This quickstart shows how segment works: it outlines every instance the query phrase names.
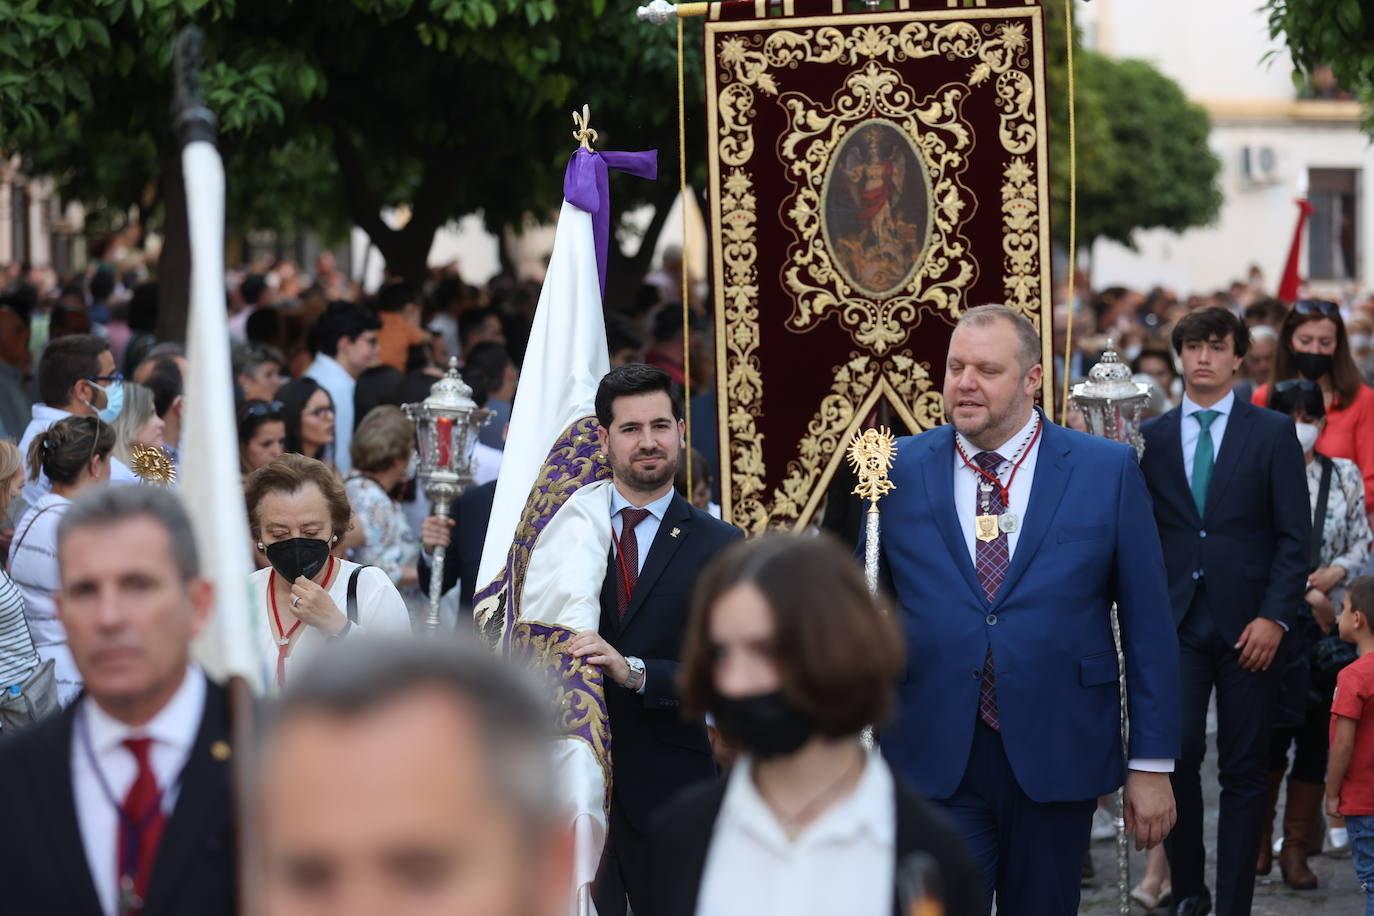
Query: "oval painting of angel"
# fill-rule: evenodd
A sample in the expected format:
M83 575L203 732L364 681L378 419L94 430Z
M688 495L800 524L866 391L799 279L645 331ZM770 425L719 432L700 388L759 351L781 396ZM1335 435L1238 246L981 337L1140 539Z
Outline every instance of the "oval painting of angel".
M911 138L893 123L873 118L858 125L839 146L830 163L823 191L824 207L822 223L831 258L845 279L861 292L873 298L884 298L904 287L919 266L929 234L930 210L928 175L923 160Z

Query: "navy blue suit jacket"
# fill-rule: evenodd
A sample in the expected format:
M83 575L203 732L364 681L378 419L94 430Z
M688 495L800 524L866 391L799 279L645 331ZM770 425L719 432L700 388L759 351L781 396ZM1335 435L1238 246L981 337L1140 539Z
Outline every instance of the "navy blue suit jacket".
M1118 666L1110 624L1111 603L1118 603L1126 659L1132 758L1176 758L1179 752L1178 647L1170 615L1161 549L1144 480L1131 447L1045 423L1025 519L1008 574L994 603L987 602L957 518L954 502L954 430L948 425L900 441L891 477L896 487L882 502L881 556L905 626L908 661L895 720L881 731L882 749L892 764L929 798L942 799L954 795L967 769L977 714L981 670L990 647L995 663L1002 741L1018 784L1036 802L1081 801L1115 791L1125 780L1119 721Z
M1182 411L1178 407L1142 426L1147 445L1142 465L1153 499L1155 516L1163 546L1175 624L1182 623L1201 581L1210 585L1202 592L1220 637L1234 645L1247 624L1258 616L1273 619L1291 628L1302 605L1310 559L1311 511L1302 452L1289 417L1237 398L1226 424L1203 514L1199 514L1185 472L1181 440Z

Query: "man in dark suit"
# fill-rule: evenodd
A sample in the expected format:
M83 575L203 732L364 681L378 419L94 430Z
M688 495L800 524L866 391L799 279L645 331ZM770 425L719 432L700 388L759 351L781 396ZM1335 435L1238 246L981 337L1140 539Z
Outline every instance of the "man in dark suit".
M190 662L189 644L213 612L213 586L199 576L194 535L176 496L156 487L103 487L86 493L70 507L59 528L60 591L57 608L86 691L69 709L0 743L0 805L8 828L0 833L0 882L5 913L60 913L72 916L235 914L236 906L235 847L230 782L228 695Z
M647 898L648 861L645 835L658 808L683 786L716 775L704 723L682 722L676 679L692 588L700 571L725 546L743 533L697 509L675 492L672 482L685 445L685 425L670 377L659 368L638 364L614 368L601 382L595 399L601 445L613 471L612 514L613 548L602 593L601 631L582 633L570 644L574 654L604 668L612 745L613 787L607 843L594 892L597 911L604 916L624 916L627 897L632 908L643 912Z
M949 813L983 871L988 906L1005 913L1070 914L1077 912L1081 870L1097 798L1126 785L1126 819L1140 847L1158 845L1174 821L1168 772L1177 754L1177 645L1169 616L1163 563L1145 485L1131 447L1056 426L1033 403L1042 381L1041 341L1028 319L1007 307L991 304L966 311L951 337L943 385L947 425L900 441L891 477L896 489L883 500L881 554L906 632L908 661L894 721L881 732L881 746L891 765ZM1119 607L1130 705L1129 753L1123 757L1119 718L1118 665L1110 621L1113 602Z
M1184 367L1185 393L1182 405L1145 425L1146 447L1142 465L1151 491L1169 579L1169 592L1180 647L1182 756L1173 777L1179 822L1167 845L1176 911L1191 916L1209 912L1212 903L1204 882L1203 804L1198 770L1205 753L1205 726L1209 696L1215 686L1218 722L1218 757L1222 795L1217 844L1217 913L1241 914L1250 912L1258 844L1268 806L1268 737L1280 670L1272 663L1285 631L1293 625L1305 591L1311 521L1303 455L1289 417L1257 407L1235 396L1231 387L1250 340L1244 324L1224 309L1208 308L1184 316L1175 327L1171 341Z

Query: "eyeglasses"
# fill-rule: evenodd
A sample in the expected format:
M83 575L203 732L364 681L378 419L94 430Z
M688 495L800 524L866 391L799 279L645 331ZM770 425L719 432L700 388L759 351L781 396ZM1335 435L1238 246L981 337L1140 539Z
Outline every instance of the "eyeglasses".
M244 408L244 417L256 417L276 414L280 413L284 406L282 402L278 401L260 402Z
M124 375L117 371L112 374L104 376L97 376L83 377L88 381L95 383L118 383L124 381Z
M1302 391L1320 391L1320 386L1317 382L1305 379L1291 379L1277 382L1275 386L1275 391L1281 393L1296 389Z
M1319 314L1327 318L1338 319L1340 314L1339 307L1336 303L1324 300L1308 299L1296 302L1293 307L1293 311L1301 315Z

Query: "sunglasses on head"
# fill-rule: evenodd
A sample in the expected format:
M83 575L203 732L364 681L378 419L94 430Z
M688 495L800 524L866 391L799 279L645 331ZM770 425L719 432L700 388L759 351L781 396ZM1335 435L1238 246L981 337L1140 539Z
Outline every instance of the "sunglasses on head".
M1275 386L1275 391L1281 393L1296 389L1302 391L1319 391L1320 387L1317 382L1305 379L1291 379L1277 382Z
M1336 303L1324 300L1309 299L1296 302L1293 307L1293 311L1300 315L1311 315L1318 314L1328 318L1338 319L1340 314L1339 307Z
M254 417L263 416L280 413L284 406L282 402L278 401L262 402L247 407L244 411L244 417Z

